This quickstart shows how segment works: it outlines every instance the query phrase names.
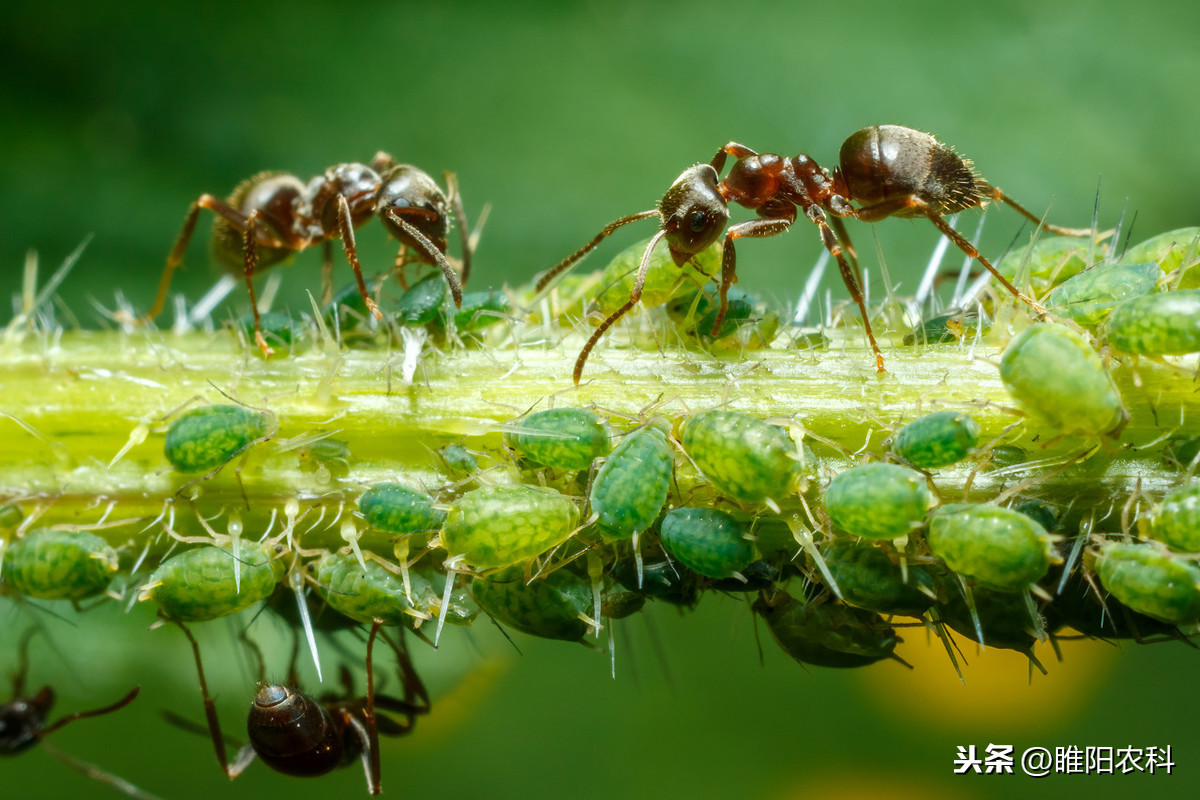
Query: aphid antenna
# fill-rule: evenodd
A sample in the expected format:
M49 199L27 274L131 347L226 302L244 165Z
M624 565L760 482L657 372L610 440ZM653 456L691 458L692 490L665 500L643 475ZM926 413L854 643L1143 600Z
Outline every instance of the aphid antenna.
M942 643L953 667L962 685L966 685L963 673L959 663L959 657L966 663L966 658L951 634L947 626L941 619L935 606L930 609L928 620L929 624Z
M934 296L933 291L941 265L951 241L944 236L939 237L920 280L916 292L911 300L906 304L908 312L913 319L920 320L922 315L922 308L927 300ZM948 223L953 227L957 219L957 215L948 218Z
M1057 464L1054 468L1048 472L1033 476L1010 487L998 494L991 502L998 506L1015 495L1019 494L1030 488L1055 478L1075 464L1090 457L1100 449L1100 445L1098 444L1074 456L1044 459L1039 462L1028 462L1022 466L1027 468L1032 467L1035 463L1039 466ZM997 469L996 474L1004 471Z

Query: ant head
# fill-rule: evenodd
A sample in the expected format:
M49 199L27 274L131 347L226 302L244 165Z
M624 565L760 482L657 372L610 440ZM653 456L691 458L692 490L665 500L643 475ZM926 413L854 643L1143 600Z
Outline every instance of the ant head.
M47 715L54 700L53 690L47 686L31 697L16 697L11 701L0 705L0 755L11 755L24 751L40 741L40 734L45 725Z
M683 172L666 192L659 205L663 232L676 263L681 263L710 245L721 236L729 217L729 209L718 188L719 176L711 164L699 164Z
M434 258L428 251L428 246L413 235L413 229L443 254L446 249L450 223L447 198L431 177L420 169L410 165L398 165L384 175L375 210L390 233L406 245L415 249L425 263L434 263Z
M323 231L329 236L338 231L337 217L338 213L337 195L343 195L347 199L353 224L357 227L371 214L375 206L375 197L381 182L379 174L372 168L359 163L347 163L328 169L325 174L310 181L308 188L313 216L318 220Z

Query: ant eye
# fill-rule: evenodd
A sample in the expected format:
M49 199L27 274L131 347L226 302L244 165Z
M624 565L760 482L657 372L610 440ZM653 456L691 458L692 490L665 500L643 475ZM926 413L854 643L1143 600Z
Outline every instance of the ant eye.
M701 232L706 228L708 223L707 216L704 212L698 210L691 213L688 217L688 224L691 230L697 233Z

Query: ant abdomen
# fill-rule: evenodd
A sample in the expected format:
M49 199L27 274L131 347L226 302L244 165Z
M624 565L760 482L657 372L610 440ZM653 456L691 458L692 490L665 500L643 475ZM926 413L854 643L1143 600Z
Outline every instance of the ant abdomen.
M252 705L247 724L248 736L257 756L272 769L288 775L304 777L323 775L342 765L352 754L346 753L341 725L337 725L326 707L308 695L277 684L262 684L258 691Z
M987 185L975 172L970 161L960 156L951 148L927 133L896 125L881 125L861 129L846 139L840 150L841 175L848 191L847 196L867 206L894 198L912 195L922 198L938 216L944 216L977 206L988 196ZM895 212L891 216L906 217L926 216L924 211L913 208Z
M289 173L267 171L259 173L239 183L227 198L227 204L243 215L253 209L259 209L258 223L273 236L284 235L291 227L292 208L303 200L307 187L297 178ZM245 243L245 232L219 215L214 224L212 239L213 253L220 263L231 272L242 272ZM291 248L259 245L257 262L260 269L277 263L294 254Z

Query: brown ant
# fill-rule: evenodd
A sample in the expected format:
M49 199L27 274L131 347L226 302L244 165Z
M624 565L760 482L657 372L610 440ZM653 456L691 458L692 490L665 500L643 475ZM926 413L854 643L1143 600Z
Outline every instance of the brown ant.
M70 713L47 725L47 719L56 698L53 688L45 685L34 695L25 695L25 683L28 671L28 643L37 629L31 629L24 634L19 645L19 667L13 678L13 698L0 706L0 756L16 755L40 743L55 757L68 766L125 794L140 800L159 800L155 796L145 792L121 778L63 752L44 741L47 736L77 720L109 714L129 705L139 695L140 687L135 687L117 702L95 709Z
M746 237L762 238L784 233L801 214L818 227L823 244L839 264L841 276L859 310L880 372L884 371L883 357L873 334L860 286L862 277L842 217L873 223L888 217L925 217L969 257L978 260L1008 291L1042 315L1045 309L1019 291L968 241L942 218L993 200L1007 204L1045 231L1068 236L1090 236L1093 231L1048 225L979 176L967 160L929 134L894 124L859 129L841 145L839 168L823 169L807 155L789 157L759 153L733 141L721 148L709 164L696 165L680 174L655 209L624 217L610 224L587 244L548 271L538 282L539 291L620 227L638 220L658 216L661 227L646 249L629 300L602 323L583 348L575 365L574 380L578 384L588 355L601 336L639 301L653 247L665 237L674 262L680 266L719 238L729 218L729 202L754 210L761 218L736 224L725 230L720 281L720 309L714 321L713 335L718 331L728 308L727 292L736 279L735 239ZM737 159L723 180L719 177L729 155Z
M378 795L382 789L378 735L401 736L411 732L417 715L429 713L430 698L412 663L402 635L398 644L385 634L381 635L396 654L405 696L401 699L374 692L373 646L382 624L377 621L372 627L366 645L366 696L354 696L349 670L343 666L341 673L344 695L317 698L299 691L293 664L288 684L275 684L260 680L247 720L248 743L242 746L230 764L214 701L209 693L197 642L185 625L176 622L191 642L204 701L207 725L220 766L230 779L236 778L257 757L277 772L298 777L316 777L351 763L356 756L361 757L370 795ZM190 730L198 727L168 712L168 720Z
M205 193L192 203L181 231L167 259L154 305L142 321L153 320L163 309L174 270L181 264L202 208L217 214L212 240L215 257L227 270L244 274L255 322L255 341L266 357L274 353L263 338L252 277L261 271L319 242L324 244L323 283L329 287L332 268L332 239L340 238L366 306L379 320L383 315L368 290L358 260L354 230L375 214L390 234L402 242L396 265L404 265L406 248L415 250L415 260L440 267L448 283L456 306L461 307L462 286L469 279L471 251L466 222L454 174L445 173L449 199L426 172L408 164L396 164L392 156L379 151L369 164L343 163L304 183L291 173L262 172L240 183L226 201ZM458 221L462 247L462 281L445 256L452 207Z

